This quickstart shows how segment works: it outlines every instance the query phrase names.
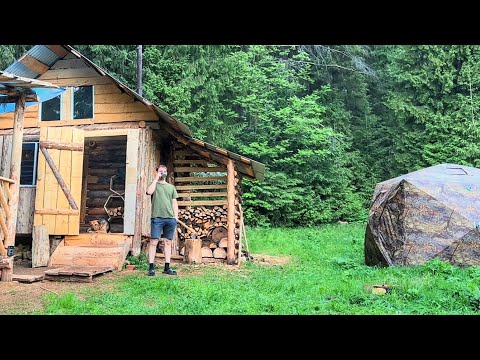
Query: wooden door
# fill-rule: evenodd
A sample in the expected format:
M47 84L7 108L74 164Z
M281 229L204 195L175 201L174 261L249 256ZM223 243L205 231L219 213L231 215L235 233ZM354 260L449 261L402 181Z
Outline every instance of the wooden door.
M38 161L36 195L35 204L34 225L47 225L49 235L79 235L79 227L82 183L84 136L84 130L70 127L41 127Z

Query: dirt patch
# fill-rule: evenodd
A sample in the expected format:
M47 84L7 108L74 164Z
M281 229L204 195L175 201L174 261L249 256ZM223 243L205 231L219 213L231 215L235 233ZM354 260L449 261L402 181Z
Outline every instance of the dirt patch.
M277 265L284 265L290 262L291 260L291 256L274 256L263 254L255 254L257 255L252 255L253 257L253 262L257 263L260 265L274 266Z
M44 311L43 296L50 293L61 296L68 292L75 293L79 298L83 298L81 294L85 289L92 288L98 289L102 292L107 292L115 286L115 281L98 281L101 279L118 279L122 277L134 275L142 276L146 276L146 271L140 270L125 270L112 272L96 277L92 283L50 281L46 280L32 283L8 282L0 282L0 308L2 314L26 314L36 311ZM222 263L204 263L197 265L186 265L179 261L172 261L172 266L177 270L180 277L185 276L200 276L204 267L217 268L223 268L229 271L235 271L242 272L245 268L241 266L228 266ZM252 262L262 265L268 266L283 265L291 261L291 257L287 256L279 257L261 254L254 254ZM14 264L14 274L25 275L36 275L43 274L47 268L43 267L39 268L31 268L31 261L25 260L16 260ZM160 276L163 265L163 262L157 262L157 271Z

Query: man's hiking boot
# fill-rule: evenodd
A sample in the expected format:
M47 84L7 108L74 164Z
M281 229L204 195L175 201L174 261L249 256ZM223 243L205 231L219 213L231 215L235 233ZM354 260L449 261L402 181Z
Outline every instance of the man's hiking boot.
M170 268L167 270L165 270L161 273L165 274L170 275L177 275L177 272L174 270Z
M148 272L148 276L155 276L155 270L154 269L150 269Z

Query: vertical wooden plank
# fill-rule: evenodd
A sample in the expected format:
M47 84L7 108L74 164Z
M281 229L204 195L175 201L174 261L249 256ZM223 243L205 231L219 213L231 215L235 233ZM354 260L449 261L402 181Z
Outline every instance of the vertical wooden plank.
M71 186L72 157L72 151L68 150L59 150L59 161L57 165L58 170L66 185L70 190ZM69 230L69 215L56 215L55 230L52 234L68 234ZM57 198L56 209L69 209L70 206L66 197L59 185L57 188ZM68 127L62 127L59 142L64 143L72 143L72 128Z
M132 244L132 255L137 256L140 254L141 248L142 222L144 208L143 203L146 201L144 181L146 174L145 170L147 158L146 157L148 150L151 144L147 143L147 130L143 128L144 129L139 129L139 149L144 149L139 152L137 168L137 187L136 191L135 228Z
M77 151L72 151L71 180L71 186L70 191L75 201L75 203L81 205L82 184L83 162L83 152ZM80 214L76 215L69 215L69 235L78 235L80 228ZM72 136L72 142L84 144L84 132L82 129L78 129L74 128ZM82 210L80 207L80 211Z
M85 222L86 210L87 194L88 182L88 178L89 154L87 154L84 150L83 161L82 183L81 199L80 210L80 217L79 222L83 224Z
M135 215L136 199L138 166L139 148L139 129L129 129L127 136L127 146L126 167L125 199L124 226L124 233L130 235L134 235L135 227Z
M71 114L71 100L72 88L68 87L64 93L63 95L62 110L62 115L61 120L70 120L73 118Z
M38 226L34 226L32 233L32 268L47 266L50 255L50 244L49 240L48 227L45 225Z
M57 194L62 191L51 169L47 164L46 168L45 185L44 199L43 204L43 208L48 209L56 209L57 201ZM48 226L48 230L49 234L55 234L56 222L56 215L43 215L43 224ZM48 130L47 140L52 141L59 142L61 137L61 127L49 127ZM54 163L58 167L60 156L60 150L56 149L47 149Z
M44 155L39 152L37 162L37 180L35 200L35 209L39 208L43 208L44 200L45 188L47 165ZM39 214L34 214L34 226L44 225L44 220L43 215ZM46 127L40 129L40 134L39 141L46 141L48 133L48 128Z
M235 173L233 160L229 159L227 165L227 226L227 264L231 265L235 264L235 256L234 252L235 246L235 186Z
M33 229L34 207L36 190L35 187L21 187L20 190L19 206L17 220L17 234L31 234Z
M6 158L3 153L3 143L5 136L0 136L0 176L3 177L8 178L4 172L3 169L3 164Z
M5 178L10 178L10 169L11 155L12 135L7 135L3 137L2 150L2 161L0 164L0 176L7 177Z

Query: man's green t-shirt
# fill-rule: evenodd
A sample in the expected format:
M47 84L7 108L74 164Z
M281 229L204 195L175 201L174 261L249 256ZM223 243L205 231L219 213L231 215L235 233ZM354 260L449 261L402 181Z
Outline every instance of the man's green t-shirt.
M176 190L174 186L168 183L157 183L156 186L155 191L152 195L152 213L151 217L171 218L175 218L175 216L172 205L172 199L177 199L178 195Z

